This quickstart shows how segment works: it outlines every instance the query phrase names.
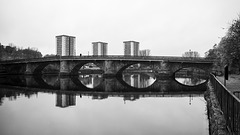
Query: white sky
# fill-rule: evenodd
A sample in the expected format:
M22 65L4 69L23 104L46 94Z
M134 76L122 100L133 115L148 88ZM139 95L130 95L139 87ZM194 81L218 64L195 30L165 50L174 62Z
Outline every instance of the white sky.
M80 53L87 55L88 53L92 54L92 42L97 41L107 42L109 55L114 54L119 55L123 55L123 41L132 40L140 42L140 49L150 49L152 55L180 56L189 49L200 52L201 56L216 43L220 41L220 37L224 36L227 30L221 28L228 28L233 20L240 14L240 0L0 0L0 43L5 44L12 43L23 48L32 47L37 48L43 54L56 54L56 45L55 36L64 34L72 36L76 36L76 42L77 56Z

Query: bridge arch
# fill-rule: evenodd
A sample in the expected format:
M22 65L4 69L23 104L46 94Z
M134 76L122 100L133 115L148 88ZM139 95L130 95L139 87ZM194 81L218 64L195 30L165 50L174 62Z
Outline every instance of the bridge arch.
M52 67L54 67L59 70L57 71L59 72L60 65L56 62L45 62L43 63L35 63L31 65L33 66L29 68L32 68L33 72L31 73L36 74L42 74L42 72L47 66L52 65L54 66ZM35 69L34 67L35 65Z
M201 69L203 68L189 66L184 66L186 67L182 67L178 69L175 71L174 71L173 75L175 75L175 74L183 69L190 69L190 68L194 69L203 70L207 75L207 70L205 69Z
M82 67L87 64L90 63L92 63L99 67L102 71L103 69L103 62L95 61L80 61L82 62L77 62L75 65L75 67L74 65L70 72L70 75L74 75L78 74L78 73L81 68Z
M205 71L206 74L209 74L211 71L211 66L213 66L209 64L195 63L172 63L170 62L169 64L171 68L172 76L174 77L176 73L177 72L181 70L182 69L187 68L191 68L200 69L204 71Z
M117 72L117 76L121 76L124 70L125 70L129 67L136 64L142 64L140 65L150 66L151 70L155 71L156 70L155 67L155 62L147 61L137 61L139 62L135 61L131 61L124 63L124 64Z

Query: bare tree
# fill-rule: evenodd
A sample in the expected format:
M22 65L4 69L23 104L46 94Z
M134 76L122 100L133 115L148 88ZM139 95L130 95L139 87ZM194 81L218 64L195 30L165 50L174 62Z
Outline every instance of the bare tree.
M200 54L196 51L194 51L190 50L186 52L181 56L184 57L191 57L195 58L196 57L200 57Z

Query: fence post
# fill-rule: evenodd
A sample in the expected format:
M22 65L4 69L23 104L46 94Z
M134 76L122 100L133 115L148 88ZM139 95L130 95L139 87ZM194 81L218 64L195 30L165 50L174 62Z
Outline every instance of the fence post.
M228 80L228 65L227 63L224 67L224 85L226 88L226 80Z

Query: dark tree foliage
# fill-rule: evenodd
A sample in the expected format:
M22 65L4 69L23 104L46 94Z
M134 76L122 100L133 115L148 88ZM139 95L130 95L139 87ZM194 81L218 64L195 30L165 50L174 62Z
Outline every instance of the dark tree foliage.
M4 46L0 44L0 60L6 60L21 59L26 59L37 58L41 58L42 56L41 52L38 51L30 48L25 49L21 49L14 46Z
M211 48L207 53L206 51L206 58L213 58L217 60L219 64L218 65L222 67L227 64L230 66L230 72L239 74L240 72L240 14L237 19L233 21L226 34L221 40L219 44L214 46L212 50Z
M56 57L56 55L52 54L47 54L43 57Z

